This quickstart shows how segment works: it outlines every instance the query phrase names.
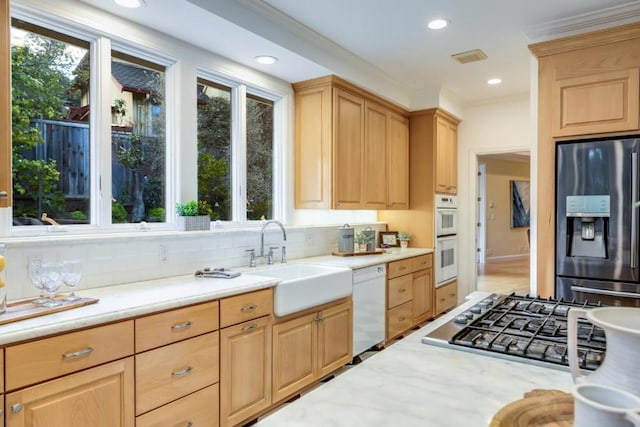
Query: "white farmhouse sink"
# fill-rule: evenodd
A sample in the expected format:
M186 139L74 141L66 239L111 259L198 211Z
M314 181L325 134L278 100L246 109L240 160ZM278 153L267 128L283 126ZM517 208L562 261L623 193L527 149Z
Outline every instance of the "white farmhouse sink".
M251 270L251 274L276 278L282 280L275 286L274 297L274 312L276 316L280 317L352 295L352 271L348 268L333 267L310 264L280 264Z

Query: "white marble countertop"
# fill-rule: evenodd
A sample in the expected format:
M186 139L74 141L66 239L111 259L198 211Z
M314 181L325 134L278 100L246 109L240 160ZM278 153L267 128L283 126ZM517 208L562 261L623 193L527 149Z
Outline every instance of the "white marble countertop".
M339 256L329 255L311 257L295 260L291 262L299 262L314 263L337 266L346 267L353 269L357 269L379 264L390 262L402 259L426 254L433 253L433 249L425 248L388 248L386 252L381 254L369 255Z
M476 292L468 302L350 369L259 421L256 427L388 427L392 426L413 427L473 427L487 426L495 413L505 405L521 398L525 392L537 388L570 391L572 384L571 375L567 372L508 361L492 357L423 344L420 340L425 334L482 298L485 294Z
M192 275L178 276L114 286L83 290L78 294L83 297L99 298L98 303L7 324L0 326L0 345L4 345L111 322L216 299L276 286L278 279L268 276L264 269L269 266L259 266L253 273L250 268L239 268L242 272L241 276L231 279L196 278ZM392 252L379 255L340 257L331 255L291 260L291 263L312 263L345 268L359 268L432 252L430 249L394 248Z
M121 320L154 312L165 310L275 286L278 282L274 278L252 275L245 272L241 276L231 279L196 278L192 275L172 277L161 279L122 285L84 290L78 294L83 297L91 297L100 299L97 303L60 312L10 323L0 326L0 345L31 339L110 322Z

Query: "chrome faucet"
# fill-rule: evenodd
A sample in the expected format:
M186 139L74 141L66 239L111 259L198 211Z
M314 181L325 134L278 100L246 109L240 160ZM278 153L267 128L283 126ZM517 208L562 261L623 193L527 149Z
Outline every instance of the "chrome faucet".
M286 236L286 231L282 223L276 220L270 220L265 222L261 230L261 240L260 253L260 257L264 257L264 234L266 227L270 224L274 224L278 225L281 229L283 234L283 241L286 241L287 237ZM286 247L283 242L281 254L281 262L286 264ZM272 260L272 247L270 250L270 259Z

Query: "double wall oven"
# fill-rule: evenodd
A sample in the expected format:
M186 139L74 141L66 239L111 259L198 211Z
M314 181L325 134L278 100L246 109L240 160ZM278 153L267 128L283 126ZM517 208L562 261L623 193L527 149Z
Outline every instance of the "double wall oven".
M435 224L436 228L435 269L436 287L442 286L456 279L457 275L457 200L456 196L436 194L435 202L436 212Z

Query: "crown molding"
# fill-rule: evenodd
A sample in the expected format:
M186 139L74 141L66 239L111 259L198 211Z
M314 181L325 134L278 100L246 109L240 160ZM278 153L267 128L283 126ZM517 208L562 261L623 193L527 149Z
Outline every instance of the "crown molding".
M528 27L525 32L530 41L534 43L570 36L582 33L640 21L640 1L633 1L628 3L570 17Z

